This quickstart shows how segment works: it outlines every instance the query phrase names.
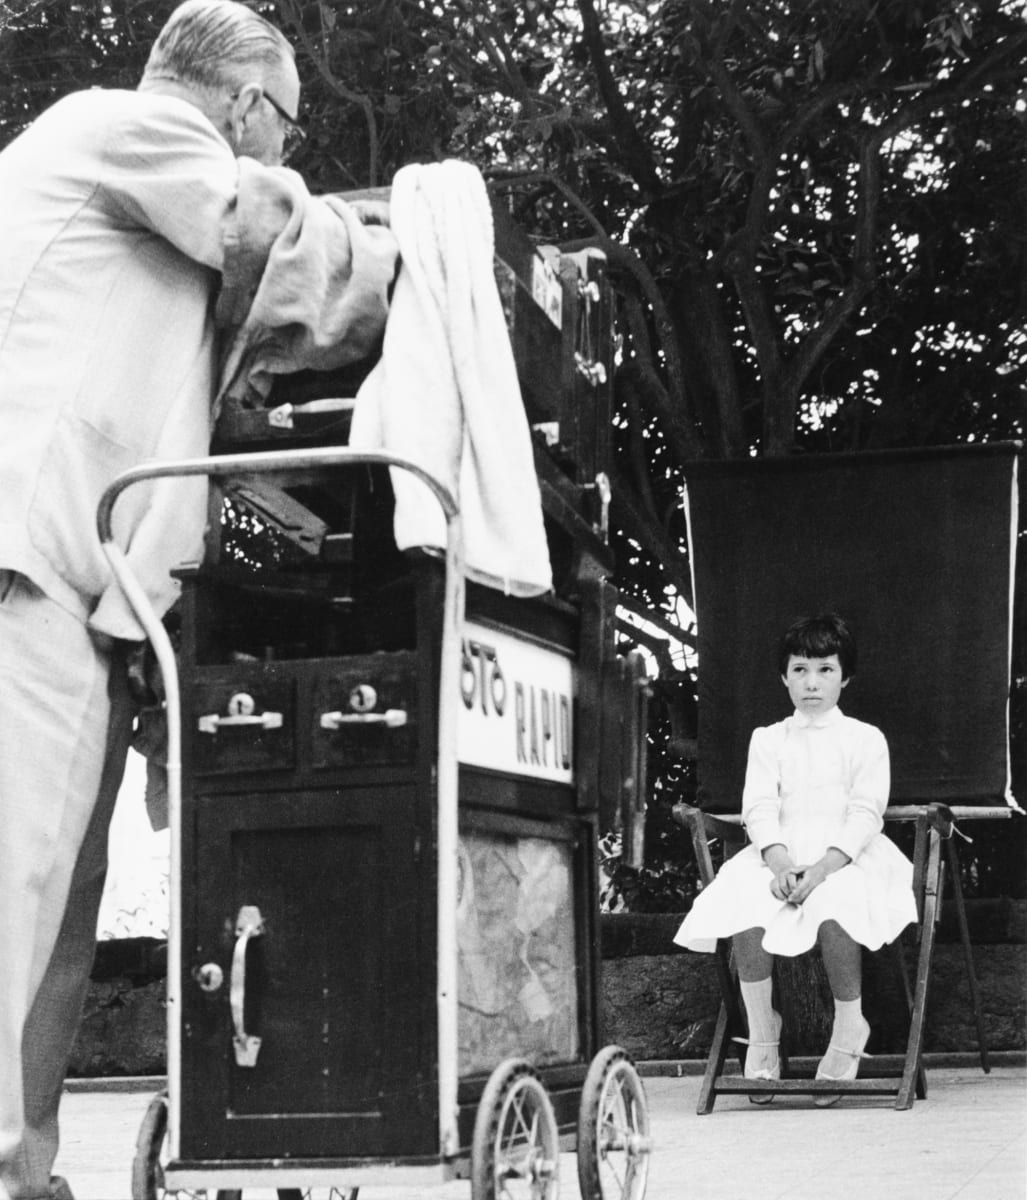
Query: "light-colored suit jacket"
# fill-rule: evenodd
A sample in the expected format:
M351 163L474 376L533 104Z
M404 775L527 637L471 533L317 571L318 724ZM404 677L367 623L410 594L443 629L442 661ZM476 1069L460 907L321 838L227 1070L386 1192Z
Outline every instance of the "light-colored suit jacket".
M116 474L145 460L201 456L208 452L218 361L214 303L228 244L240 239L240 187L289 191L295 207L316 206L318 230L333 228L296 173L235 158L227 142L199 110L182 99L144 92L93 89L61 99L0 154L0 509L0 567L18 570L102 634L137 639L143 634L110 574L95 529L96 501ZM201 556L207 487L203 479L169 479L132 487L117 501L114 534L159 613L173 604L178 589L168 570ZM388 268L374 276L382 327L394 251ZM278 231L265 229L269 251Z

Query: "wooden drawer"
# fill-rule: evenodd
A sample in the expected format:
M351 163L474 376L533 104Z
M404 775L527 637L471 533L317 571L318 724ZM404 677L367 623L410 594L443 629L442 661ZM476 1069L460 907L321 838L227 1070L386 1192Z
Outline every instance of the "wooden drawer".
M290 770L296 766L296 684L293 677L266 671L237 671L223 678L197 680L191 687L189 715L192 743L194 747L193 768L197 775L224 775L255 770Z
M406 653L377 653L324 664L316 670L311 683L311 766L316 767L409 763L414 760L417 746L417 719L416 656Z

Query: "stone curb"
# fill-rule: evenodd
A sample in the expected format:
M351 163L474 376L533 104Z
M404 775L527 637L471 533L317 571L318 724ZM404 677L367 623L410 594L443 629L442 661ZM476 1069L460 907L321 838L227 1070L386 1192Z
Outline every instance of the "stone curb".
M66 1080L64 1090L70 1093L157 1093L167 1088L166 1076L151 1076L97 1077L75 1077ZM702 1075L705 1069L705 1059L656 1059L637 1061L638 1072L644 1078L671 1077L692 1077ZM973 1052L929 1053L923 1056L925 1070L952 1069L972 1069L980 1066L979 1056ZM1027 1065L1027 1052L1018 1051L989 1052L989 1062L992 1069L1024 1069ZM894 1055L874 1056L882 1067L892 1068L901 1064L901 1057ZM816 1066L816 1059L799 1057L790 1061L801 1072Z

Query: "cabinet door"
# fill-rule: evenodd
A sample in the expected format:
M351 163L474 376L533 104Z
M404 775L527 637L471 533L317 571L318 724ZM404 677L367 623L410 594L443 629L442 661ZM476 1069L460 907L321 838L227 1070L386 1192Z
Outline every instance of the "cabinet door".
M433 865L425 886L414 815L412 786L278 794L200 795L195 806L195 841L183 851L196 894L184 896L183 993L182 1157L186 1159L434 1154L437 1149L434 1050L434 938L425 939ZM240 1032L248 1039L239 1054Z

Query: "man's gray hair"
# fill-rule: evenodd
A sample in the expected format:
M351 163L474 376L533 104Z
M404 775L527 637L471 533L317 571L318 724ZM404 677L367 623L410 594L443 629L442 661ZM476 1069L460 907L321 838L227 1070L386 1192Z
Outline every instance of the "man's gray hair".
M256 12L235 0L185 0L172 14L153 45L143 76L143 80L165 79L207 88L246 83L241 68L257 66L277 68L294 55L293 48L281 32Z

